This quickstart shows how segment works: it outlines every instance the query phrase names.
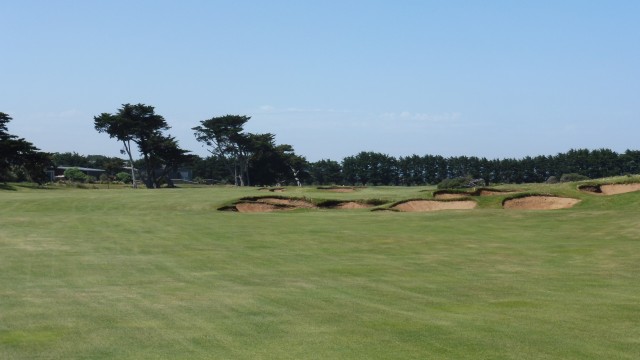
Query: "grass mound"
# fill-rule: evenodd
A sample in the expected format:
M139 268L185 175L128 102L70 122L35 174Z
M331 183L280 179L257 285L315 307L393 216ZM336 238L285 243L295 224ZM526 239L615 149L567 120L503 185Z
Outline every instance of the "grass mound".
M462 197L471 196L491 196L511 194L515 193L517 191L480 187L482 188L470 189L449 189L437 190L433 192L433 197L436 199L440 199L444 200L451 199L458 199Z
M478 188L477 190L473 192L474 197L475 196L490 196L501 195L512 194L518 192L515 190L507 190L491 188Z
M285 188L281 187L271 187L273 188L267 187L262 187L257 190L261 191L278 192L285 192L286 190Z
M354 192L358 189L356 187L342 186L321 186L316 189L321 190L332 192L341 193L347 193Z

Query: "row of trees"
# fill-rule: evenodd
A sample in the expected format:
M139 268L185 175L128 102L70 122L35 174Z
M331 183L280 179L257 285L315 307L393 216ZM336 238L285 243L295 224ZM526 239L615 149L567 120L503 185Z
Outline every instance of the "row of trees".
M244 126L251 117L235 115L227 115L201 121L199 125L192 128L196 139L206 145L213 158L213 169L206 169L213 175L213 170L226 169L228 177L236 186L265 185L293 181L298 185L302 184L298 175L307 163L304 157L296 155L291 145L277 145L273 133L259 134L244 132ZM123 147L122 153L127 155L131 169L131 175L135 184L135 164L132 153L132 146L136 145L141 157L142 179L148 188L157 188L166 180L171 187L171 180L167 175L184 165L194 165L199 159L185 150L181 149L174 137L165 134L170 127L161 115L156 114L153 107L142 104L124 104L115 114L104 113L94 118L94 125L96 130L120 141Z
M554 178L560 180L564 174L578 174L584 177L593 178L640 173L640 151L628 151L619 154L608 149L588 150L584 148L550 156L527 157L520 159L490 159L464 156L447 158L440 156L428 155L422 156L414 155L406 157L395 158L381 153L363 152L346 158L341 162L326 159L315 162L308 162L298 157L296 180L284 157L278 157L279 152L256 153L250 164L250 177L245 173L244 178L256 179L254 184L263 185L286 184L293 185L299 182L308 185L419 185L438 184L447 179L462 178L482 179L487 183L511 183L544 182ZM195 178L225 184L241 184L238 178L239 169L228 168L228 161L215 154L208 157L190 156L190 162L183 164L191 169ZM85 156L74 153L55 153L53 159L55 164L61 166L93 167L105 169L107 174L113 177L123 169L124 163L123 159L94 155ZM134 166L142 168L142 160L134 161Z
M345 158L341 164L326 159L310 166L312 178L320 183L333 182L354 185L360 184L383 185L414 185L437 184L443 180L462 177L481 178L487 183L525 183L544 182L553 177L559 178L564 174L574 173L593 178L640 173L640 151L628 151L619 154L609 149L590 150L586 149L572 149L565 153L560 153L554 156L529 156L519 159L492 159L462 156L446 158L438 155L412 156L396 158L376 152L364 152Z
M540 156L517 159L492 159L462 156L445 158L437 155L414 155L397 158L377 152L364 152L344 158L340 163L329 159L311 162L296 154L292 146L285 144L275 144L275 134L248 133L243 129L251 117L236 115L227 115L204 120L192 128L196 139L204 145L211 155L204 159L180 148L176 139L166 133L171 128L164 118L156 113L153 106L125 104L113 114L103 113L93 118L96 130L118 140L122 146L122 154L127 156L127 160L99 155L82 156L75 153L51 154L42 152L28 141L8 133L7 124L12 118L0 112L0 181L30 180L40 183L47 181L45 170L55 165L102 168L112 177L127 168L135 184L138 175L148 188L157 188L166 183L172 186L169 174L184 166L192 168L194 177L218 183L230 183L238 186L287 184L386 185L414 185L437 184L446 179L466 177L483 179L487 183L512 183L541 182L570 173L595 178L640 172L640 151L628 150L620 154L608 149L589 150L577 149L551 156ZM140 157L137 161L133 159L133 146L137 147ZM141 169L139 175L134 169Z
M403 186L437 184L446 179L461 178L483 179L485 183L517 183L544 182L555 178L559 179L565 174L579 174L589 178L593 178L640 173L640 151L629 150L620 154L608 149L589 150L585 149L577 149L551 156L526 157L519 159L492 159L462 156L446 158L438 155L412 156L396 158L385 154L373 152L364 152L344 158L342 162L326 159L315 162L303 163L299 165L298 179L305 184L328 185L405 185ZM212 178L220 182L232 182L232 178L224 171L222 163L213 156L206 159L199 159L193 164L194 176Z

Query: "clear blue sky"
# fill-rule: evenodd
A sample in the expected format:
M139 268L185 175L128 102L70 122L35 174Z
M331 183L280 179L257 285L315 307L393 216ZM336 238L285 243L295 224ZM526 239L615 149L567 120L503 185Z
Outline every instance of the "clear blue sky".
M208 154L195 140L190 128L213 116L235 114L252 116L247 131L275 133L277 142L292 144L298 153L313 161L325 158L338 160L361 151L375 151L397 156L416 154L463 155L497 158L553 154L575 148L640 149L640 1L348 1L157 1L59 1L5 0L0 2L0 110L13 116L9 131L27 139L45 151L119 156L120 144L93 129L93 117L103 112L116 112L123 103L146 103L166 118L182 147L202 156Z

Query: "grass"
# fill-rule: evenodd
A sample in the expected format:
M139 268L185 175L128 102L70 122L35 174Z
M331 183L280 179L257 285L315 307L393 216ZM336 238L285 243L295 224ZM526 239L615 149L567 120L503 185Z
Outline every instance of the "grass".
M152 190L67 188L51 190L16 186L0 192L0 359L116 358L121 359L298 359L302 358L413 359L637 359L640 353L640 192L606 197L580 193L574 184L522 185L521 191L577 197L584 200L573 209L549 211L509 211L499 208L504 196L477 197L478 210L419 213L372 212L367 210L300 210L278 213L244 214L215 211L222 205L259 192L254 189L215 187ZM431 198L432 187L372 187L349 193L331 193L313 188L289 188L281 195L330 200L382 199L393 202L409 198Z

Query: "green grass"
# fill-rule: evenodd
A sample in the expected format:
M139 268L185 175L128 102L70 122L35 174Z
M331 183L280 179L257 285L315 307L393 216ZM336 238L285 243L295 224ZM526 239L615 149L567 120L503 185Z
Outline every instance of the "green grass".
M480 205L474 210L425 213L372 212L367 210L300 210L276 213L242 214L215 210L245 196L268 195L251 188L213 187L152 190L114 189L41 189L12 185L0 190L0 359L227 359L234 358L257 359L639 359L640 350L640 192L606 197L577 192L575 184L522 185L519 190L575 197L584 200L572 209L549 211L509 211L499 208L505 196L473 197ZM278 195L326 200L383 199L392 202L409 198L431 198L432 187L374 187L350 193L332 193L314 188L290 188Z

